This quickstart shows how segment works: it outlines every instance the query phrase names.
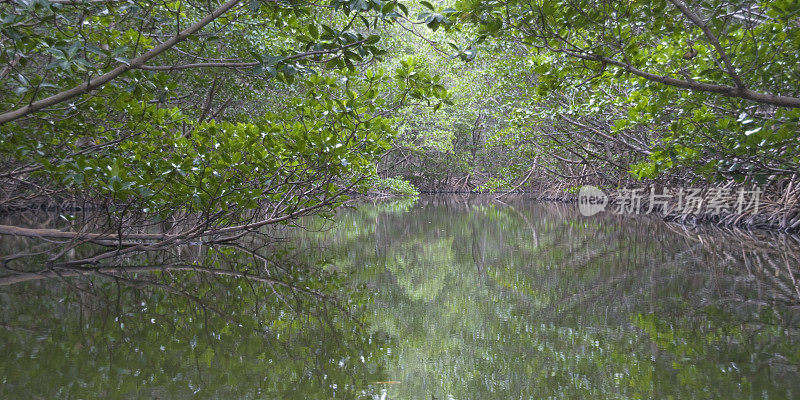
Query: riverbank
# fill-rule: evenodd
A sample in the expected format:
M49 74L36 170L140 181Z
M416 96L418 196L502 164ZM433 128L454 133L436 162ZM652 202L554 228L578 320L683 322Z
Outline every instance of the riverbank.
M721 227L765 230L792 233L800 232L800 186L791 182L782 189L767 186L721 185L710 185L676 188L659 185L642 185L623 188L596 188L607 197L602 211L625 215L645 215L690 226L707 224ZM530 191L519 190L502 192L451 190L418 191L423 195L484 195L499 199L512 195L523 195L537 201L575 204L580 207L580 188L553 187ZM375 198L389 198L405 195L386 193L368 194L364 197Z
M715 186L710 185L678 188L652 185L644 185L619 189L600 189L607 197L605 209L620 214L636 215L643 214L655 216L664 220L689 225L708 224L726 227L794 232L800 231L800 186L790 184L781 191L767 186L721 185ZM545 191L535 195L537 199L545 201L556 201L580 204L581 193L569 192L554 193Z

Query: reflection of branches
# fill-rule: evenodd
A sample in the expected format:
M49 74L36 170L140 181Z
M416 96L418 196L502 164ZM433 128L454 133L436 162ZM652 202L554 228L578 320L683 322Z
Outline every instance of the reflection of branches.
M129 257L138 253L164 250L186 244L197 243L212 244L232 242L268 226L290 221L332 206L348 191L360 181L356 180L345 187L332 194L324 196L315 203L309 198L299 205L282 204L273 206L261 211L254 211L249 219L238 225L216 226L211 223L221 217L217 215L197 215L191 214L180 217L180 223L173 224L165 233L122 232L121 226L116 233L102 233L84 232L92 228L88 226L79 231L64 231L53 229L29 228L7 225L0 225L0 235L36 238L44 241L64 239L67 241L59 243L62 247L50 261L50 268L70 268L90 264L97 264L113 258ZM59 262L57 260L74 249L89 242L111 248L83 258L74 258ZM3 258L7 262L23 258L19 254ZM258 218L263 213L267 213L269 218ZM11 269L6 263L6 268Z
M88 295L101 301L105 298L97 291L106 286L96 287L93 277L111 281L122 286L134 289L136 293L149 289L157 290L182 297L199 307L204 312L208 311L233 324L239 324L243 321L236 321L238 313L232 314L227 312L221 303L228 297L234 302L243 301L238 297L232 299L231 285L246 285L255 296L247 297L256 301L253 311L254 315L261 312L257 304L263 292L260 288L269 286L276 298L290 310L296 311L298 307L290 304L284 296L286 292L309 297L326 303L330 302L336 305L338 310L344 310L333 296L299 283L293 275L284 272L278 276L271 273L268 265L258 271L234 268L235 265L243 265L238 260L239 252L225 254L226 259L216 259L208 254L204 258L214 265L224 261L230 268L217 267L181 262L170 262L147 265L122 265L87 268L54 267L47 270L34 272L17 272L0 277L0 287L12 286L16 284L45 280L58 280L75 293ZM272 265L280 265L276 260L270 260ZM119 290L117 290L117 307L119 308ZM303 302L302 298L297 297L298 305ZM80 300L81 308L85 300ZM259 255L266 262L267 258ZM220 278L234 278L229 280ZM213 293L212 297L205 298Z
M687 313L704 312L706 306L716 306L728 313L737 314L737 320L746 320L754 307L769 307L779 319L800 307L800 281L796 260L800 258L800 239L796 236L747 231L725 230L719 228L689 229L684 226L646 219L642 219L621 225L611 217L604 223L575 224L574 216L561 214L561 208L546 203L533 210L551 209L529 219L530 213L511 208L539 242L534 251L520 263L530 276L531 282L539 282L530 288L500 287L501 291L512 293L529 307L533 304L553 309L557 319L569 318L601 305L611 305L612 318L624 323L631 312L642 306L660 306L651 296L669 299L678 296L691 304ZM754 321L755 325L764 326L764 322Z
M92 275L119 277L123 274L131 274L161 272L195 272L217 276L227 276L245 279L251 281L278 285L309 294L325 297L317 291L299 287L280 280L239 271L205 267L197 265L151 265L149 266L111 266L92 268L78 268L56 267L41 272L20 272L0 277L0 286L5 286L25 282L47 279L63 278Z

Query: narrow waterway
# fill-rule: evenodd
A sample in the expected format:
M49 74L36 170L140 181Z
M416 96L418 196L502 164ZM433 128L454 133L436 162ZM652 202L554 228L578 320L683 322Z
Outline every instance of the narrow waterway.
M193 246L131 260L131 265L164 264L166 260L185 259L196 265L266 273L273 281L209 276L185 271L137 272L157 276L146 283L133 284L101 274L0 285L0 398L124 398L471 399L740 398L779 399L800 397L800 239L763 232L736 232L685 228L651 219L597 215L583 218L572 206L537 203L521 198L496 201L486 197L445 196L360 204L340 210L331 220L306 220L303 228L288 228L272 234L289 239L279 245L252 240L235 247ZM30 240L3 236L0 247L4 255L34 248Z

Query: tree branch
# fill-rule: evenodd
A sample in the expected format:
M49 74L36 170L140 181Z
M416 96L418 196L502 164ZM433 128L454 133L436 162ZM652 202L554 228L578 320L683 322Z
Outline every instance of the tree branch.
M141 55L133 59L127 64L122 64L108 72L84 83L41 100L36 101L17 109L0 114L0 124L10 122L47 107L55 105L98 88L131 70L142 66L148 61L184 40L237 5L242 0L229 0L210 14L173 37Z
M800 98L796 97L767 94L758 92L748 89L744 89L731 86L705 83L700 82L683 80L651 73L639 69L629 64L610 58L594 54L579 52L563 49L555 49L555 51L563 53L569 56L591 61L604 62L608 64L613 65L633 74L651 81L660 83L680 88L705 92L716 93L728 97L745 99L761 103L790 108L800 108Z
M610 141L619 143L639 153L650 156L651 152L645 149L639 148L625 141L618 138L613 137L604 133L598 129L592 127L571 119L562 114L558 116L565 121L573 125L590 131Z
M142 65L137 66L137 69L157 71L173 71L196 68L228 68L237 69L253 67L262 63L254 61L252 62L210 62L173 65L158 66ZM331 54L365 43L367 39L364 39L333 49L312 51L294 54L285 58L287 60L291 60L320 55Z
M674 5L693 23L701 29L711 45L714 47L722 60L728 73L731 77L737 88L744 90L746 88L737 73L725 51L721 45L718 39L698 15L689 10L683 2L679 0L669 0Z

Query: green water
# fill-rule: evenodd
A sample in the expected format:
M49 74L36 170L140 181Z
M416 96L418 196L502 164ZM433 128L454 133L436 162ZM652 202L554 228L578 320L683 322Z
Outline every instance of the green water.
M278 246L254 240L244 242L239 248L192 246L130 260L132 265L155 264L178 259L201 265L267 273L281 284L189 273L130 274L131 279L148 279L149 285L133 285L105 275L0 285L0 398L41 398L492 399L717 398L776 399L800 397L800 242L793 236L684 229L655 220L605 216L581 217L574 208L511 198L504 203L485 198L448 197L362 204L339 212L332 221L305 221L306 228L272 232L289 240ZM9 254L33 243L17 238L2 238L1 250Z

